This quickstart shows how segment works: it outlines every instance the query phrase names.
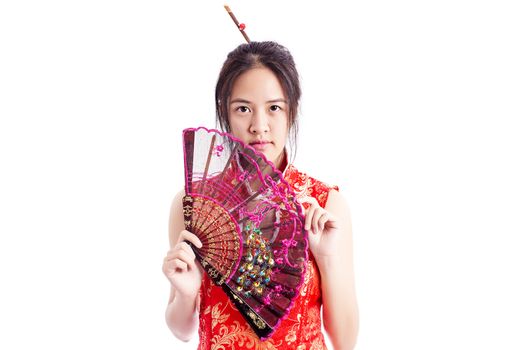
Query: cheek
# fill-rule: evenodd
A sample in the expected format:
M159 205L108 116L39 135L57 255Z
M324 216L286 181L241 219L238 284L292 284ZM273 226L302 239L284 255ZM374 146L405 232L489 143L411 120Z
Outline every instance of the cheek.
M288 133L287 129L282 133L281 137L281 141L285 146L288 137Z
M230 130L233 132L233 131L237 131L239 129L239 125L238 118L233 117L229 117L228 121Z
M245 134L246 134L244 125L242 123L238 118L229 118L229 121L230 133L234 136L245 142Z
M287 117L284 117L281 121L278 129L279 131L278 135L281 143L285 144L287 140L289 132L288 127Z

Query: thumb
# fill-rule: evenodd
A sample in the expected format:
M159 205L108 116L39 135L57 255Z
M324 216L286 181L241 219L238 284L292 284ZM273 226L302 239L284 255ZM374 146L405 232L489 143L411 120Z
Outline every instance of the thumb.
M306 210L310 208L311 207L319 207L318 201L313 197L305 195L306 196L297 197L297 200Z

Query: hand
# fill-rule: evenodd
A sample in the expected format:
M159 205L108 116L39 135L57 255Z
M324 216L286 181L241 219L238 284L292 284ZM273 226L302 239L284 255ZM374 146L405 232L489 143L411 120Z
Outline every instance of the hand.
M329 256L335 255L337 251L337 238L339 226L337 219L325 209L321 208L316 199L312 197L307 196L298 200L302 203L305 210L305 223L304 227L308 233L309 247L316 260Z
M200 288L203 275L203 270L196 260L195 254L186 240L190 242L197 247L201 248L202 244L198 237L189 231L184 230L179 234L178 242L174 247L169 250L164 260L163 267L163 271L173 287L180 295L188 297L196 297Z

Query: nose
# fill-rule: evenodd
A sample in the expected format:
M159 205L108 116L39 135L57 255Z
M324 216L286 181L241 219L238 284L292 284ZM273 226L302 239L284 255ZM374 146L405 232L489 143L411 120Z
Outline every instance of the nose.
M256 111L252 116L251 120L250 129L249 129L251 133L255 134L259 134L266 133L269 131L269 120L267 114L263 111Z

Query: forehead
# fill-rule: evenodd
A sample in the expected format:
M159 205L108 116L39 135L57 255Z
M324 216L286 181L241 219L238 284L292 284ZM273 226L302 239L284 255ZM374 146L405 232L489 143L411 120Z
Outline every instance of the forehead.
M281 98L285 98L285 93L277 76L269 68L263 67L256 67L258 68L253 68L241 74L234 82L231 93L231 98L243 98L249 100L257 100L261 99L268 100Z

